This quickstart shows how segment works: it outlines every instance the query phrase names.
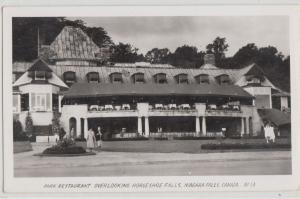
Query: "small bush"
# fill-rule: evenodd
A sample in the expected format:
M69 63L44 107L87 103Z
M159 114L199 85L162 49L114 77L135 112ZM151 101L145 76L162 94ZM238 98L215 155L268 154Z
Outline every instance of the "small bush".
M75 141L71 139L62 139L64 140L60 141L55 145L51 147L44 150L43 153L44 154L81 154L86 153L85 149L83 147L75 145Z
M14 141L29 141L29 137L24 133L21 133L17 135L14 135L13 140Z
M291 148L291 145L289 144L278 144L274 143L270 144L262 143L242 143L228 144L223 143L219 144L205 144L201 145L201 149L212 150L222 150L241 149L267 149L284 148Z
M86 153L85 149L81 148L83 147L77 146L62 147L57 145L56 145L54 146L53 146L44 150L43 153L44 154L81 154Z

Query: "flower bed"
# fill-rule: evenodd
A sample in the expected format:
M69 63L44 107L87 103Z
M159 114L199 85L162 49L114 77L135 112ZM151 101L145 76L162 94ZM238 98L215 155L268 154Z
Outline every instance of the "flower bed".
M76 145L75 141L74 141L70 139L63 139L65 140L60 141L55 145L51 147L44 150L42 154L82 154L86 153L85 149L83 147L79 146Z
M243 149L280 149L278 148L285 149L289 149L291 148L291 144L280 144L272 143L274 144L260 143L231 143L233 144L225 143L221 143L217 144L203 144L201 145L201 149L208 150L224 150Z

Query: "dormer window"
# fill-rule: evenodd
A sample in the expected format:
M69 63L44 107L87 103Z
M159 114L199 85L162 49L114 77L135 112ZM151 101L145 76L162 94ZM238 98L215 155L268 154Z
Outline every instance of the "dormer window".
M221 74L223 75L219 75L219 76L215 78L217 79L219 84L222 85L226 85L230 84L230 82L229 75L225 74Z
M160 74L156 74L154 77L154 79L155 83L162 84L163 84L167 83L166 74L164 73L158 73Z
M262 77L251 75L247 75L246 78L248 86L250 84L255 85L253 84L257 85L261 85L261 83L263 79Z
M87 75L87 81L90 83L99 83L100 82L99 73L97 72L89 72Z
M122 83L123 82L122 75L121 73L114 73L110 74L110 79L111 83Z
M34 71L35 73L35 80L46 80L46 74L45 73L47 72L43 71Z
M201 74L195 77L197 83L200 84L209 84L209 75L207 74Z
M188 75L186 74L179 74L175 76L175 79L178 84L188 84L189 83L188 80Z
M71 71L68 71L64 73L63 76L64 82L69 86L76 82L76 76L75 72Z
M135 83L145 83L144 74L142 73L136 73L132 75L132 82Z

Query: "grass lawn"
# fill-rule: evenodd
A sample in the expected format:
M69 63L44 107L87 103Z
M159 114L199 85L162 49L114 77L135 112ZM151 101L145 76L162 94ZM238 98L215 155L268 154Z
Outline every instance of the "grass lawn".
M221 140L156 140L134 141L103 141L103 145L101 150L106 151L130 152L141 152L164 153L169 153L173 152L184 153L197 153L210 152L206 150L201 150L201 145L204 144L209 144L209 143L213 144L224 143L228 144L241 143L246 143L253 144L251 143L259 144L265 143L265 139L225 139ZM290 143L290 140L286 138L281 138L276 140L276 143L282 144L286 144ZM275 150L275 149L260 149L263 150ZM237 151L246 151L244 150L234 150ZM216 150L213 152L221 152ZM247 149L248 152L251 149ZM277 150L281 149L276 149Z

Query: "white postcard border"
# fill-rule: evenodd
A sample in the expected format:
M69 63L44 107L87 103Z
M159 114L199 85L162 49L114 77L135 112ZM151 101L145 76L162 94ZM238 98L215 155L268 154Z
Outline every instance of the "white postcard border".
M3 111L6 115L3 119L4 135L4 191L8 193L29 193L46 192L50 193L67 192L73 193L94 192L145 192L187 191L189 192L198 191L286 191L299 190L299 170L300 166L299 162L300 148L299 146L300 136L296 129L300 129L299 117L297 117L297 111L300 107L299 87L300 81L296 74L300 74L299 63L300 63L299 54L300 39L299 38L299 7L295 6L192 6L103 6L101 7L8 7L4 8L3 26L3 83ZM83 16L87 17L98 16L158 16L238 16L267 15L286 15L290 16L290 42L291 68L292 136L292 175L254 176L172 176L168 177L164 176L154 177L99 177L81 178L77 177L67 178L13 178L13 147L12 142L13 138L12 133L12 114L11 110L12 104L11 96L12 92L12 42L11 17L16 16L78 16ZM213 183L236 182L242 183L255 181L256 186L252 188L240 186L236 188L217 187L189 188L168 187L156 188L155 187L144 189L126 188L100 189L96 188L78 189L60 189L58 188L48 189L42 188L45 183L61 184L76 183L87 184L112 183L116 182L121 183L169 183L175 185L176 183L193 182Z

